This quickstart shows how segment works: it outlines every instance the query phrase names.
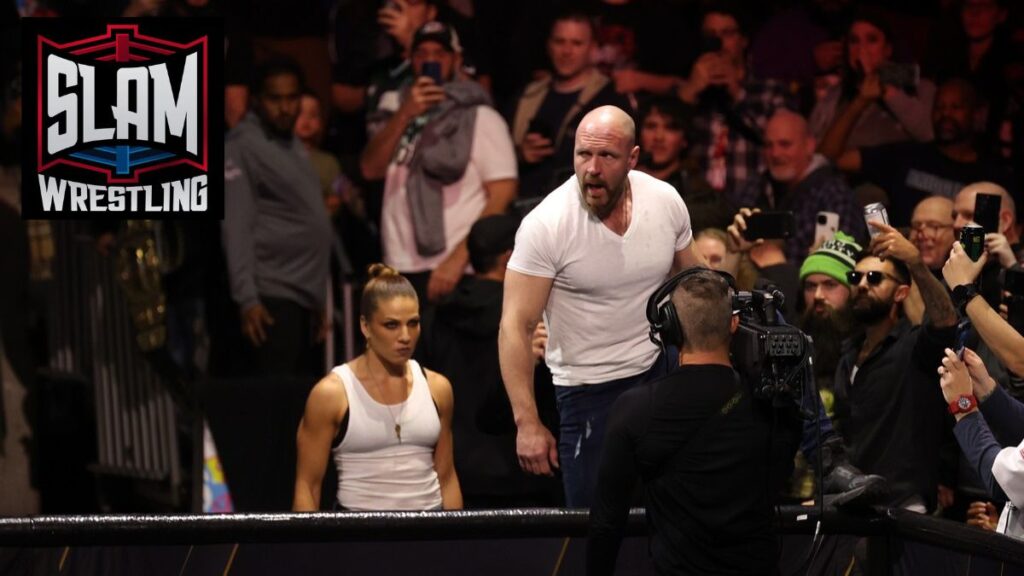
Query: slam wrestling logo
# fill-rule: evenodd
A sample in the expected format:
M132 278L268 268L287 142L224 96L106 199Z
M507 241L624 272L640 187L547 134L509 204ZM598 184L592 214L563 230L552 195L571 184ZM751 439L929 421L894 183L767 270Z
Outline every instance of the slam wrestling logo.
M223 36L218 22L197 19L127 20L90 24L54 19L25 19L24 93L23 216L27 218L223 218L223 92L222 79Z

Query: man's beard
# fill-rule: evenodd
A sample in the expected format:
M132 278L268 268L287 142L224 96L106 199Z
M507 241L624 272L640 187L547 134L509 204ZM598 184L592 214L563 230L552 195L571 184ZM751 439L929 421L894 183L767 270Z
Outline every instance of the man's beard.
M860 324L866 326L871 326L888 317L892 308L892 303L870 298L865 294L854 297L851 302L851 307L853 318ZM855 304L862 300L866 300L869 304L865 307L859 307Z
M591 181L590 184L598 184L604 187L606 191L607 202L600 206L592 206L587 200L586 184L589 182L582 178L578 178L582 203L586 210L598 218L602 220L609 216L623 196L629 185L628 175L618 186L614 188L610 187L607 181Z
M800 325L802 330L812 337L814 346L814 372L819 375L834 375L837 366L842 353L842 342L851 334L853 321L849 305L837 310L826 304L827 313L818 315L811 306L802 313Z

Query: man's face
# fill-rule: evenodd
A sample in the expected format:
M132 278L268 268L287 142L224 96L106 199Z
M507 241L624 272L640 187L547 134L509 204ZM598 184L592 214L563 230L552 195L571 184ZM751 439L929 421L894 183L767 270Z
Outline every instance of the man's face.
M775 118L771 120L766 128L764 150L765 160L772 178L781 183L793 183L800 180L810 163L814 153L814 140L806 134L793 122L788 119Z
M961 12L961 19L965 35L971 40L982 40L993 35L997 27L1005 21L1007 16L1007 11L999 5L996 0L964 0Z
M955 237L959 238L963 227L974 221L974 210L977 190L963 190L955 197L953 210L954 228Z
M419 43L412 53L411 59L414 70L417 76L423 76L423 64L426 62L436 62L440 64L441 72L441 76L445 82L450 81L453 77L457 60L456 54L445 49L440 43L433 41L424 41Z
M871 23L863 21L857 21L851 25L847 38L848 61L851 68L867 75L876 71L879 65L888 60L891 56L892 49L883 31Z
M890 261L883 261L875 257L866 257L856 265L855 270L864 274L859 283L855 285L851 283L851 306L854 317L863 324L872 325L886 318L891 312L894 304L905 298L905 291L900 291L902 284L895 278L895 269ZM871 284L869 272L879 273L881 280L876 284Z
M909 239L920 252L922 260L929 269L936 270L942 267L948 256L955 238L954 231L953 209L950 205L949 201L943 198L929 198L919 203L911 216L911 228Z
M655 109L642 121L640 133L640 143L641 149L650 154L652 166L665 166L679 160L686 143L683 131L678 127L673 127L671 118L661 113Z
M320 106L318 100L313 96L306 94L301 97L300 108L299 114L294 129L295 135L301 140L305 142L311 142L317 139L322 129L322 122L320 114Z
M941 88L936 95L932 113L932 120L936 143L941 145L959 143L969 140L972 135L973 110L967 96L959 86L953 85L946 85Z
M732 15L712 12L705 16L702 25L702 35L709 37L716 36L722 41L722 52L730 57L732 61L738 63L744 61L748 41L741 31L738 23Z
M287 137L292 134L299 112L301 96L300 84L298 78L291 74L280 74L264 79L262 92L256 97L255 110L257 114L270 129L279 137Z
M547 45L548 53L555 75L559 78L574 78L591 67L591 51L593 47L593 39L591 29L588 24L572 20L560 20L554 24Z
M600 122L592 122L580 128L576 134L574 154L574 168L585 204L590 211L600 218L606 217L615 207L625 191L629 170L635 167L639 151L637 146L630 147L632 139L624 133L619 127Z
M828 275L817 273L806 276L803 282L804 309L820 318L828 318L847 307L851 292L847 286Z

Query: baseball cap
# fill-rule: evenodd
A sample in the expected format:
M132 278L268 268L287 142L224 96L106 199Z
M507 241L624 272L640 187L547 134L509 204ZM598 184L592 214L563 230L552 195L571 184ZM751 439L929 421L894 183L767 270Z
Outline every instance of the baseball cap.
M412 50L414 50L422 43L428 41L433 41L438 43L446 50L453 53L462 53L462 47L457 34L454 28L448 25L438 21L431 21L426 23L416 31L412 44Z
M470 256L471 262L479 262L491 257L499 255L513 248L516 234L521 220L513 215L505 214L485 216L474 223L467 238L467 246Z

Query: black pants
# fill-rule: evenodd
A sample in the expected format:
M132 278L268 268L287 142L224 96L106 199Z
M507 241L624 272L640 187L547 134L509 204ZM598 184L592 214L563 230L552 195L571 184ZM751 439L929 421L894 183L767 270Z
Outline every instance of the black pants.
M245 353L247 370L253 375L264 376L285 375L315 379L322 375L316 361L318 357L315 340L315 333L320 323L314 316L314 312L297 303L285 299L266 297L261 297L261 302L266 308L275 323L264 327L268 339L260 346L255 348L246 338Z

